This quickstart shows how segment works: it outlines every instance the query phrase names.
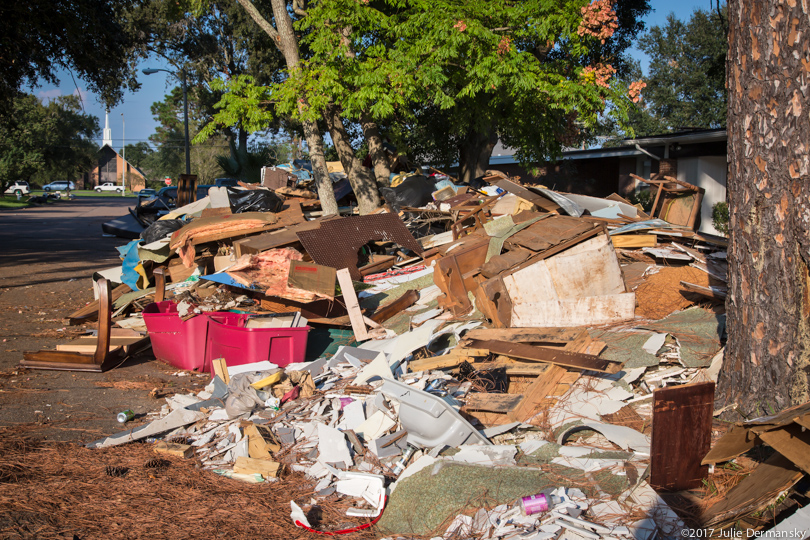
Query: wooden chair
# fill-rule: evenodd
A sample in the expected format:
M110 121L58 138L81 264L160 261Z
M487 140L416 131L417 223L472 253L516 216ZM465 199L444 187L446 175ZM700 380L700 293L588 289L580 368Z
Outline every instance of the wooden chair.
M699 215L705 189L692 185L669 176L658 178L654 176L648 180L631 173L630 177L656 188L656 193L650 216L654 218L662 219L670 223L690 228L695 231L697 219Z
M110 286L107 280L102 278L99 282L99 293L98 336L81 337L69 343L57 345L57 350L26 351L20 367L34 369L103 372L122 363L128 356L144 350L150 346L149 338L127 329L112 328L112 304L110 296Z

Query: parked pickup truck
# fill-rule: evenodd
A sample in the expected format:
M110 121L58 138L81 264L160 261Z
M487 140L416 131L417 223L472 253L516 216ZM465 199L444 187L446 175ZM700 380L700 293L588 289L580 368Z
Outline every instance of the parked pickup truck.
M97 192L109 191L113 191L117 193L123 193L125 190L124 186L115 184L111 182L106 182L102 184L95 187L94 190Z

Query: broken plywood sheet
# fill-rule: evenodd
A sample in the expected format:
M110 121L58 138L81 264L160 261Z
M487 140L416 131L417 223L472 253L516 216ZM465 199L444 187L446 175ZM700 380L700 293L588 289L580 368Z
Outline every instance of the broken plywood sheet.
M557 299L567 299L618 294L626 292L620 267L613 247L607 235L598 235L561 253L520 270L503 279L514 304L538 302Z
M554 325L565 327L607 324L629 320L634 317L635 299L634 293L624 293L612 295L584 297L586 298L552 300L540 302L517 304L513 306L511 324L516 327L527 326L550 326Z
M804 475L802 471L796 467L786 458L780 454L775 453L767 460L756 467L754 471L728 492L724 498L706 510L700 520L708 527L720 525L731 522L746 514L760 510L771 504L785 491L797 483Z
M599 235L548 259L542 260L503 278L504 285L512 302L512 312L511 325L515 327L576 326L611 323L632 319L634 315L635 297L633 293L625 293L625 286L614 248L606 235Z
M757 435L769 431L784 428L794 423L807 427L810 416L810 402L784 410L775 416L753 419L747 422L741 422L734 424L727 433L717 441L712 449L703 460L703 464L712 464L730 459L749 450L762 442Z
M690 368L707 367L714 356L721 348L721 339L725 329L725 314L719 314L698 307L694 307L671 315L660 321L641 326L640 328L672 334L677 338L680 345L680 360L684 366Z

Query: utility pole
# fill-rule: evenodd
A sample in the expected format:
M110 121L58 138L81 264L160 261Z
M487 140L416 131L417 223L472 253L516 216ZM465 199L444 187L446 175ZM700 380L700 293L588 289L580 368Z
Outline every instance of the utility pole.
M127 164L125 154L125 125L124 112L121 113L122 119L122 140L123 138L122 147L123 170L122 175L122 182L124 189L122 196L125 194L127 183L126 184L127 174Z

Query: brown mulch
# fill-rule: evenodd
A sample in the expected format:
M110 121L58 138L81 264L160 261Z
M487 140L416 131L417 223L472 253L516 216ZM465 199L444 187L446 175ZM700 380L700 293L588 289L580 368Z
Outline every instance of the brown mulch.
M24 428L0 428L0 538L8 539L123 538L244 538L281 539L313 538L313 534L295 526L290 520L290 499L303 505L310 501L312 482L299 474L291 474L275 482L252 484L226 478L200 468L195 461L155 454L148 444L130 444L107 449L89 449L74 444L45 442L28 436ZM350 540L365 540L377 537L373 532L365 531L344 536Z

